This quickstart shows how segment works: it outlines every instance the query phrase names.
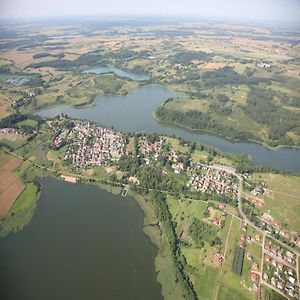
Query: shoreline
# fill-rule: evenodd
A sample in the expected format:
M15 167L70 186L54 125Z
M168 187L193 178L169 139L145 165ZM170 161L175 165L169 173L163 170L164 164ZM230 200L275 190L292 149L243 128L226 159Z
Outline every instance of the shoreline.
M152 115L158 123L167 125L176 126L180 128L184 129L192 133L201 134L209 134L209 135L224 139L225 140L232 143L233 144L255 144L264 146L267 149L275 152L281 149L293 149L300 150L300 146L284 145L271 146L266 143L262 141L255 140L249 139L242 141L244 140L235 140L229 137L224 136L213 132L209 130L199 129L193 129L181 124L177 122L171 122L160 120L156 115L155 110L152 114Z
M158 222L153 209L147 202L145 198L141 195L136 192L129 190L128 195L133 198L141 210L143 214L143 220L141 229L155 248L156 248L156 254L154 258L154 269L156 274L155 278L161 289L161 293L164 299L173 299L168 297L168 292L165 288L167 283L161 278L160 274L163 270L163 266L160 265L160 261L164 259L163 251L162 246L163 232L161 233L156 227L148 226L147 225ZM81 181L71 182L64 180L64 178L55 176L56 175L49 173L51 174L45 174L39 177L41 189L35 197L33 201L35 205L27 222L22 225L24 226L14 228L2 236L0 236L0 239L3 239L8 236L15 233L20 232L31 222L37 208L38 202L40 200L44 183L43 182L47 177L69 184L77 184L93 185L101 190L105 191L114 195L120 195L121 191L121 187L115 187L111 185L102 183ZM8 220L11 219L10 212L2 217L4 220L7 215ZM22 211L19 213L27 213Z
M209 130L201 129L193 129L189 127L176 122L171 122L160 120L156 115L156 111L150 113L157 123L163 124L171 126L176 126L189 132L201 135L202 134L208 134L215 137L223 139L228 142L230 142L233 144L255 144L264 146L268 150L276 152L281 149L293 149L300 150L300 146L294 145L282 145L282 144L275 146L271 146L266 143L262 141L249 139L243 140L229 138L231 137L221 135ZM120 94L105 94L97 96L93 99L87 102L83 102L82 104L72 104L67 102L63 102L56 104L41 107L28 113L29 114L37 115L41 110L45 110L54 108L60 105L65 105L75 109L82 109L95 106L99 100L101 102L101 98L105 96L124 97L131 94L136 90L140 88L149 87L153 87L157 86L169 90L173 93L177 93L171 89L163 85L153 83L147 84L140 82L138 87L134 89L130 90L124 94L118 95Z

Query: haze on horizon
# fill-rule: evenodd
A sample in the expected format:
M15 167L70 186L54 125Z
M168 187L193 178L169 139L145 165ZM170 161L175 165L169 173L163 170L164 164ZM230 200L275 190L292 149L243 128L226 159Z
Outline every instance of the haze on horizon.
M1 0L0 5L0 19L21 19L75 16L106 15L159 15L182 16L217 17L224 18L247 19L271 21L294 22L300 23L300 0L236 0L212 0L208 1L200 0L153 0L149 1L131 0L112 0L108 1L100 0L26 0Z

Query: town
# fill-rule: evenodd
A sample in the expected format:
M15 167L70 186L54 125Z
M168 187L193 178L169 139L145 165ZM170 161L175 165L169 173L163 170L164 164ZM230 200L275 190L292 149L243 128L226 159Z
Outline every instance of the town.
M54 149L58 149L64 145L67 145L67 149L64 158L65 162L69 164L72 163L79 167L83 168L92 165L102 165L107 164L113 161L117 161L124 153L124 148L126 143L126 139L125 135L113 131L105 128L99 127L89 122L75 121L68 125L68 128L56 128L57 134L53 142Z

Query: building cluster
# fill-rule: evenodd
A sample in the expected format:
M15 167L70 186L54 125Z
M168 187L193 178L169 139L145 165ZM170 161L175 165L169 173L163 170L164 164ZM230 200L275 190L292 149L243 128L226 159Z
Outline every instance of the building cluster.
M140 153L143 155L143 159L146 165L150 165L153 161L157 161L162 152L163 140L162 138L159 138L159 140L152 142L148 141L150 140L145 136L139 138L138 145Z
M297 278L296 263L297 255L284 248L275 244L270 240L266 240L266 241L263 247L264 262L263 269L263 281L272 286L276 290L281 293L287 296L298 299L299 295L299 286Z
M189 179L187 185L189 187L193 190L201 192L210 193L214 193L222 195L234 196L236 198L238 191L238 183L237 178L233 175L229 173L224 170L216 170L207 165L200 164L196 164L194 168L189 172Z
M119 159L124 154L124 150L126 143L126 136L120 133L104 128L98 126L89 122L79 121L74 121L71 126L60 128L59 133L54 140L53 145L56 149L66 144L67 148L64 158L65 161L71 163L76 164L77 167L83 167L108 164Z
M266 213L261 214L259 227L263 230L277 239L291 243L297 246L298 247L300 247L300 236L298 232L294 231L289 231L283 228L282 223L278 220L273 218L270 214L265 212Z
M257 67L262 68L267 68L265 69L271 68L271 65L269 63L263 62L258 62L256 65Z
M246 257L251 263L250 276L249 280L250 280L252 285L251 287L251 291L256 294L257 294L259 289L260 273L260 268L258 259L253 253L249 252L246 252ZM261 239L261 237L259 234L251 235L248 232L248 225L245 221L242 224L242 233L240 234L239 247L245 249L247 248L247 245L253 242L258 243L260 243Z

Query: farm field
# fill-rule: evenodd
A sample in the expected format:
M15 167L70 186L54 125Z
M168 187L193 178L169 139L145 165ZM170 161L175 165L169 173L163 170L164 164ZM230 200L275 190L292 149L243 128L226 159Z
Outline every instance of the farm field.
M0 175L0 217L5 215L11 208L18 197L23 191L25 186L21 182L18 177L14 174L14 170L20 166L22 162L20 159L7 155L3 152L1 152L1 156Z
M293 230L298 230L300 227L300 222L298 217L300 213L299 201L300 199L300 178L297 176L286 176L278 174L272 174L265 173L261 174L256 174L253 179L257 182L265 181L267 190L270 190L270 193L268 193L263 197L265 200L265 205L260 209L264 212L270 211L273 218L279 220L283 224L285 224L286 228Z

